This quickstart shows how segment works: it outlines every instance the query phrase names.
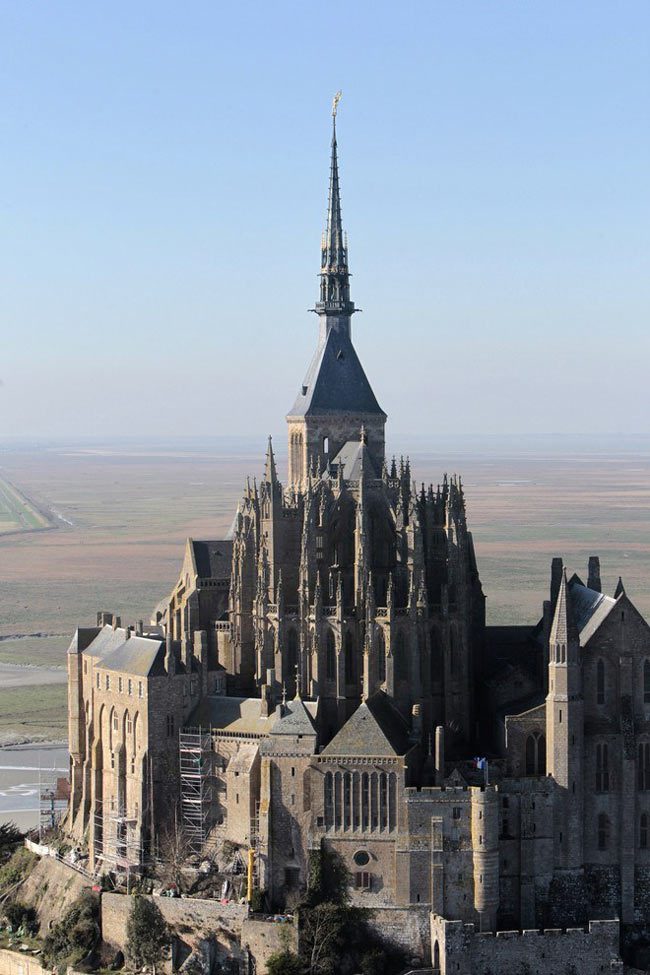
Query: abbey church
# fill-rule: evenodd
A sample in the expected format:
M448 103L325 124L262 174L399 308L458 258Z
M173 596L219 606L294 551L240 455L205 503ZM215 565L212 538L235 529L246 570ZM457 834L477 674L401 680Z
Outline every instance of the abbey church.
M178 581L147 622L126 623L102 611L93 626L78 628L68 653L71 796L66 828L97 870L137 870L153 856L162 827L177 814L198 857L221 839L253 853L256 886L274 912L291 906L305 889L310 851L328 848L340 854L351 875L353 903L373 908L378 924L414 945L436 973L498 971L509 949L522 958L528 931L546 943L540 929L580 929L583 957L614 959L584 971L617 971L619 926L650 923L650 630L620 583L612 596L602 592L598 558L574 573L554 558L537 626L489 627L462 482L457 475L443 475L439 484L417 487L408 461L385 456L385 414L354 348L347 241L342 226L336 128L334 117L326 229L321 244L317 348L287 416L288 471L280 474L270 439L260 480L249 480L225 540L188 540ZM521 943L498 936L518 931Z

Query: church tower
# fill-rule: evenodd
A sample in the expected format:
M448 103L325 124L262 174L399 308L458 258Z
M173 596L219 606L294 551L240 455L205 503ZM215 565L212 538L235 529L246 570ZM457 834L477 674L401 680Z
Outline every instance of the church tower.
M346 442L358 440L361 427L365 430L368 448L377 468L381 470L384 459L386 414L381 410L352 343L351 320L356 310L350 296L347 240L342 225L336 130L336 115L340 92L334 100L329 192L326 228L321 242L320 295L314 311L319 317L318 346L295 402L287 418L289 450L289 487L299 491L305 488L310 473L315 472L320 475Z
M546 700L546 724L548 755L547 772L554 778L558 788L556 804L555 852L556 865L561 869L576 871L583 867L583 754L584 710L579 635L571 602L571 596L564 570L558 591L549 644L549 669L548 694Z

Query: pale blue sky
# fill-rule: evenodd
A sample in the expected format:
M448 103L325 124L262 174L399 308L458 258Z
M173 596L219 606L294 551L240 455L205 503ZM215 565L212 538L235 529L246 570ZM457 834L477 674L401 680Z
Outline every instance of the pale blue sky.
M392 430L416 433L645 432L650 408L649 274L650 234L650 4L645 0L478 0L412 3L358 2L35 2L0 0L0 437L279 432L314 348L317 322L306 310L316 300L319 239L325 215L331 96L342 87L339 134L344 223L349 233L354 299L364 312L354 318L355 341Z

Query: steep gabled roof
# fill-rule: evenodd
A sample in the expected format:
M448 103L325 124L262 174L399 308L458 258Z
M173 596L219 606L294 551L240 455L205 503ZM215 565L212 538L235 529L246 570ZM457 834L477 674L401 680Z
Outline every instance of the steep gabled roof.
M211 540L203 541L191 540L197 575L201 578L221 579L230 577L231 572L233 541L229 540Z
M569 584L570 599L575 620L580 636L580 645L584 647L608 615L616 603L616 599L584 586L581 582L572 580Z
M316 730L314 719L306 703L297 697L283 705L287 712L277 718L271 729L270 734L275 736L282 735L299 736L297 735L316 736ZM310 701L311 707L315 709L315 705Z
M385 415L381 409L364 371L349 335L345 329L329 328L324 340L320 342L306 376L301 390L289 415L294 416L317 415L342 412Z
M338 733L322 752L324 756L349 757L373 757L404 756L411 748L408 725L383 692L379 692L360 705Z

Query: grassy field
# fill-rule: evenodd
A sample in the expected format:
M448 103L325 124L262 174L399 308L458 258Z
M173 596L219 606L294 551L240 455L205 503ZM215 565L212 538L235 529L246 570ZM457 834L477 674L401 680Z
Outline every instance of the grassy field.
M202 444L52 446L39 449L0 448L0 468L8 481L19 484L42 510L54 510L70 523L52 531L17 533L0 537L0 661L63 667L67 645L76 626L93 624L98 610L116 611L126 620L148 618L154 605L172 588L181 564L186 537L217 538L228 532L247 474L260 476L264 466L265 438L233 447L232 440ZM450 439L444 442L396 444L410 454L413 476L419 481L438 483L444 470L462 474L466 492L468 521L474 535L480 572L487 598L489 623L535 622L548 591L551 557L562 554L570 569L585 575L588 556L600 554L604 587L611 592L622 574L629 595L645 615L650 615L650 442L614 441L595 443L553 441L510 444L496 441L456 442ZM16 722L21 710L0 699L2 721ZM278 438L278 469L285 471L282 441ZM59 687L53 694L64 708Z
M46 528L51 524L48 518L43 514L25 497L12 484L0 479L0 535L12 532L29 531Z
M64 740L67 736L67 687L63 684L44 684L0 689L0 744L13 743L17 741L51 741Z

